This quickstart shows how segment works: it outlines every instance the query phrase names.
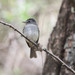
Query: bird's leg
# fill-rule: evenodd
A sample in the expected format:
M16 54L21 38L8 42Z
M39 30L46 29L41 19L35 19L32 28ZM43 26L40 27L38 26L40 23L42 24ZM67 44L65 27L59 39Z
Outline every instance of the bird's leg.
M37 44L37 51L43 52L42 51L42 47L38 42Z

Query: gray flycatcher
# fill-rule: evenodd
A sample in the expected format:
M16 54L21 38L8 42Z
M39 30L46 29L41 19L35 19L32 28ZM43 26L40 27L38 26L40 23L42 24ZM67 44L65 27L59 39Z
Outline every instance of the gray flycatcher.
M27 20L23 22L23 23L27 24L24 26L23 32L25 36L33 42L36 43L38 43L39 37L39 30L38 26L36 22L33 18L31 18L27 19ZM26 42L30 48L31 49L30 52L30 58L34 58L32 57L36 58L37 56L36 55L36 51L33 44L30 42L26 40Z

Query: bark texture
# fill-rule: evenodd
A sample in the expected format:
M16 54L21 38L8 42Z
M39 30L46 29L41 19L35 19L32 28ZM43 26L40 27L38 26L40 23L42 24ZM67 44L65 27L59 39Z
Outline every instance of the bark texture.
M50 36L48 45L48 49L50 49L51 48L54 54L58 56L59 56L59 58L63 60L64 58L64 54L65 52L64 47L66 40L68 36L75 32L75 28L74 30L75 26L75 13L71 12L71 7L73 7L71 2L68 0L63 0L59 13L58 19L56 25L53 30L52 34ZM61 63L55 61L53 58L48 55L47 54L45 64L43 70L43 75L68 75L66 74L70 75L74 75L69 71L65 71L67 70L61 65L63 64L59 64Z

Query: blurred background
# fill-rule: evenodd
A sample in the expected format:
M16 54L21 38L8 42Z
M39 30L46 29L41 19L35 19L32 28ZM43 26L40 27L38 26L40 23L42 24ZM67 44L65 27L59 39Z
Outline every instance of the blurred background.
M52 30L56 23L59 11L60 5L61 7L62 0L0 0L0 20L4 21L11 24L20 31L22 32L24 25L22 22L23 21L27 20L27 19L32 17L35 18L38 24L38 25L40 32L40 37L39 42L42 46L42 47L46 48L47 46L48 40L52 31ZM37 56L36 60L35 58L30 59L30 50L26 43L24 38L16 32L10 28L2 25L1 23L0 26L0 75L42 75L42 71L44 64L46 55L45 52L39 53L41 52L37 52Z

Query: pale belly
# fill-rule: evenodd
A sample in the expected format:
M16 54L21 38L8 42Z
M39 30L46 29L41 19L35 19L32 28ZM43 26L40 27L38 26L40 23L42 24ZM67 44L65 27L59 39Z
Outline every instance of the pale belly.
M29 39L34 42L36 42L37 41L39 37L39 33L38 28L36 25L26 25L24 31L24 35Z

